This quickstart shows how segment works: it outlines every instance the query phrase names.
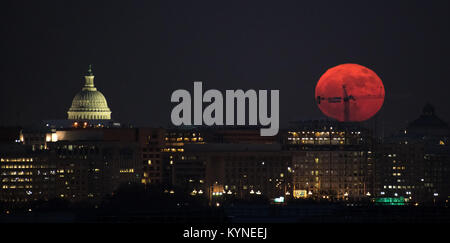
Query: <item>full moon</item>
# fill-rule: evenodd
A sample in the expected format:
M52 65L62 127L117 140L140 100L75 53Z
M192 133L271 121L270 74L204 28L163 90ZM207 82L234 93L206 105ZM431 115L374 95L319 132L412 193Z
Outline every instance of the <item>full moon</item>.
M360 122L368 120L376 114L381 108L384 102L385 92L384 86L381 80L375 72L366 67L356 64L342 64L327 70L321 77L316 85L315 94L316 103L321 111L327 116L342 122Z

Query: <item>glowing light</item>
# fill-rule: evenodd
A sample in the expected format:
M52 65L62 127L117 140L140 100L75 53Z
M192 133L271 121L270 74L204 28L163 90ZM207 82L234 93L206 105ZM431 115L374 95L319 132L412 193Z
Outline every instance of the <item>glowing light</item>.
M57 133L52 133L51 136L51 141L53 142L57 142L58 140L58 138Z
M375 201L376 204L387 205L405 205L405 199L402 197L396 198L392 198L387 197L383 198L376 198Z
M294 190L294 198L306 198L307 196L307 191L305 190Z
M282 195L281 197L275 198L274 201L276 203L283 203L284 202L284 198Z

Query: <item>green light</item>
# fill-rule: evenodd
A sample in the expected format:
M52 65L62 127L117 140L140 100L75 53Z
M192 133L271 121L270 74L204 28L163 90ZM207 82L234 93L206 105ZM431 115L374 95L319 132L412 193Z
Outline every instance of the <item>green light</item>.
M376 198L375 200L375 204L384 205L405 205L405 198L403 197L394 198L388 197L384 197L386 198Z
M278 198L275 198L274 201L276 203L283 203L284 201L284 197L282 196Z

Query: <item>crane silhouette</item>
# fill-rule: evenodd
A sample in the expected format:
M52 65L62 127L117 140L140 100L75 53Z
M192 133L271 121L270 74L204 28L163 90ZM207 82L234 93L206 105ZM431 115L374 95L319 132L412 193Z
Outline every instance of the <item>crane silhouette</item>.
M344 107L344 122L350 122L350 101L357 101L357 100L355 96L351 95L348 94L347 89L345 85L342 85L342 89L343 93L342 92L342 97L327 97L317 96L317 103L320 105L322 101L330 103L343 103ZM358 98L357 96L358 100L365 99L374 99L383 98L383 96L379 95L368 95L364 96L360 96Z

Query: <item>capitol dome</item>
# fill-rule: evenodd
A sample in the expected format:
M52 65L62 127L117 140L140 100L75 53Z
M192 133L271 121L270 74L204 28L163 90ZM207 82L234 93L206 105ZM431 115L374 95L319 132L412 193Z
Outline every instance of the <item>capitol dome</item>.
M85 84L81 91L75 95L70 108L68 112L68 120L111 120L111 111L108 106L105 98L103 94L97 90L94 84L94 76L90 65L87 75L85 77Z

